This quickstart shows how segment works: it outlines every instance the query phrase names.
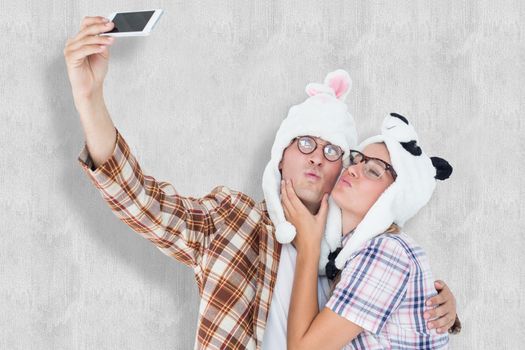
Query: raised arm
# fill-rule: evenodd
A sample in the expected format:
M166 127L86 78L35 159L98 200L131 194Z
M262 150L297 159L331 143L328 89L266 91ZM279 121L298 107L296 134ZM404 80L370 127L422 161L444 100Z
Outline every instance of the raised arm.
M79 31L75 37L67 40L64 52L65 59L75 105L80 115L80 119L84 132L87 146L95 167L97 167L110 157L115 147L116 141L116 131L105 104L103 94L103 82L108 70L109 56L109 46L116 40L112 37L99 36L98 34L111 30L114 24L103 17L97 17L84 17L81 23Z
M77 159L85 172L115 215L137 233L151 242L165 254L193 268L198 279L202 267L203 257L218 230L222 227L231 211L254 206L242 205L252 200L246 196L223 187L218 187L208 195L202 198L183 197L179 195L171 184L159 181L144 172L123 137L115 127L106 108L103 97L103 83L108 67L109 52L107 48L112 42L111 38L96 36L111 29L113 24L107 24L102 17L86 17L82 22L80 31L76 37L68 40L64 51L75 104L79 114L87 143ZM233 225L239 224L230 218L228 224Z

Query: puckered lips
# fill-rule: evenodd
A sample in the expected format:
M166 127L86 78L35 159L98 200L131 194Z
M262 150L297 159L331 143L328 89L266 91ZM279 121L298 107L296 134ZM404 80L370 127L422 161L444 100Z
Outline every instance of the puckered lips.
M309 181L316 182L322 179L319 172L315 170L306 170L304 174L305 176Z
M346 187L346 186L351 187L352 187L351 181L349 176L345 174L346 175L342 175L339 180L339 184Z

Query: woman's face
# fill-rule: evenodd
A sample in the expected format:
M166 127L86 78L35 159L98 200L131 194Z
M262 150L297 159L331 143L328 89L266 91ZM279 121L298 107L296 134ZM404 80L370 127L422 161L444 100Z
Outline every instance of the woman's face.
M363 170L365 163L362 162L344 169L340 177L331 194L333 199L341 209L344 215L351 215L361 220L383 192L392 184L394 180L390 171L387 171L378 179L373 180L364 175ZM384 143L377 143L366 146L362 153L369 157L377 158L391 164L389 153Z

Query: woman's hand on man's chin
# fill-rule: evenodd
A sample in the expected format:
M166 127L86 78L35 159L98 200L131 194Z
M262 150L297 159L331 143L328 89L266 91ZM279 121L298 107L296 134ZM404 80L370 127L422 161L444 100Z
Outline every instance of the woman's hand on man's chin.
M293 183L289 180L283 180L281 183L281 199L286 218L289 222L295 226L297 233L293 242L297 250L301 252L310 252L319 254L322 236L325 228L328 210L328 194L324 194L318 214L314 215L311 213L298 197L293 187Z

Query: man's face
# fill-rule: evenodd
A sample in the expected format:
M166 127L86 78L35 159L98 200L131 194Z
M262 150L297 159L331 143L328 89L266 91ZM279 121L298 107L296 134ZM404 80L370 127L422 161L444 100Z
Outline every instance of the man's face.
M319 138L314 138L318 145L314 152L307 154L303 154L298 148L296 140L286 148L279 166L284 180L292 180L293 186L298 196L311 211L317 211L319 205L324 193L330 193L342 169L342 159L333 162L329 161L324 157L323 148L327 142Z

